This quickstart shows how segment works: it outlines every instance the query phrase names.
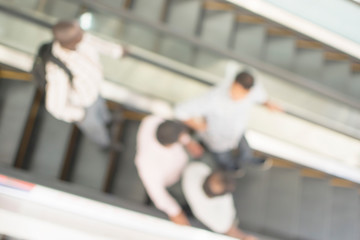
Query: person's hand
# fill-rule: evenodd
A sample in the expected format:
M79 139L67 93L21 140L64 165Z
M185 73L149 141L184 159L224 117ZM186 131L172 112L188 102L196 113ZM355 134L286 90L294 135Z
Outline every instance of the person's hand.
M129 54L129 50L127 46L122 46L122 53L121 57L125 57Z
M254 236L246 234L243 232L234 224L228 231L226 234L226 235L242 240L257 240L259 239Z
M204 151L203 147L197 142L192 140L186 145L185 146L187 150L191 156L192 157L196 159L201 157L203 155Z
M188 226L190 226L190 222L189 222L187 217L185 213L182 210L178 215L174 216L169 216L169 219L173 222L179 225Z
M205 119L201 117L199 118L192 118L185 121L184 123L191 128L197 131L202 132L206 131L207 128L207 124Z
M283 107L273 102L269 101L267 101L264 105L270 110L274 112L284 112L284 109L282 108Z
M241 239L244 240L257 240L259 239L251 235L246 235L245 238Z

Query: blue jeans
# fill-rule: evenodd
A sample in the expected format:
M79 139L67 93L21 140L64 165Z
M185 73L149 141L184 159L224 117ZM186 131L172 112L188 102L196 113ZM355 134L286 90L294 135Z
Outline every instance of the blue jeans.
M256 164L260 164L264 163L265 159L266 158L259 157L255 157L252 150L249 145L245 137L243 136L239 142L238 147L234 149L228 151L222 152L212 152L212 154L215 160L219 167L225 170L235 170L246 167L246 166Z
M111 115L105 103L104 99L99 96L97 100L94 103L94 104L87 108L85 118L81 122L77 122L76 124L84 134L87 137L98 145L102 148L106 148L110 146L111 141L109 132L106 126L111 120Z

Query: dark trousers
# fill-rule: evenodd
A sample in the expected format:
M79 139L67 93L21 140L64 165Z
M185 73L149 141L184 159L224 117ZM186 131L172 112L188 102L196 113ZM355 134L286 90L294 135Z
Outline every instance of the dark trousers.
M260 157L255 157L252 150L249 145L245 137L243 136L239 142L238 147L234 149L228 151L222 152L212 152L212 154L215 160L219 167L225 170L236 170L242 168L243 168L249 165L260 164L264 163L265 159L266 158Z

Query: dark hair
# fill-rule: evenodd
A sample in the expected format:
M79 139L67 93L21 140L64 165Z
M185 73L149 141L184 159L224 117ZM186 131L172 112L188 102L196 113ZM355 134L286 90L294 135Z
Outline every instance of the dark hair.
M235 78L235 82L242 85L246 90L249 90L252 86L253 88L254 82L254 78L251 74L246 71L244 71L239 73L238 73Z
M76 21L61 21L54 25L52 29L55 40L59 41L61 45L66 44L64 45L69 44L75 41L76 41L80 34L82 34L82 30L79 25Z
M186 127L182 123L174 121L168 120L166 120L160 124L157 129L156 136L158 141L163 145L167 145L172 144L178 141L180 134L185 131Z
M225 171L219 170L217 170L208 175L203 184L203 189L207 196L211 198L213 197L225 195L227 193L232 192L235 185L235 180L229 173L228 175ZM220 184L222 188L222 191L218 192L214 192L212 186L214 184Z

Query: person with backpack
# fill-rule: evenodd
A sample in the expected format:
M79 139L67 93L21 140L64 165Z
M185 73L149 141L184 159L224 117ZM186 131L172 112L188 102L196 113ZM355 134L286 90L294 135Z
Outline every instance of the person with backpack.
M100 87L104 78L102 68L99 59L99 53L109 54L114 57L121 57L124 53L124 49L118 45L105 42L93 36L84 33L79 24L74 21L61 21L54 25L52 30L54 39L51 43L45 44L40 47L37 59L33 70L35 82L41 87L45 88L45 106L48 112L58 119L67 122L75 123L88 138L104 149L108 149L112 147L111 138L106 126L111 120L111 115L106 105L104 100L100 95Z

